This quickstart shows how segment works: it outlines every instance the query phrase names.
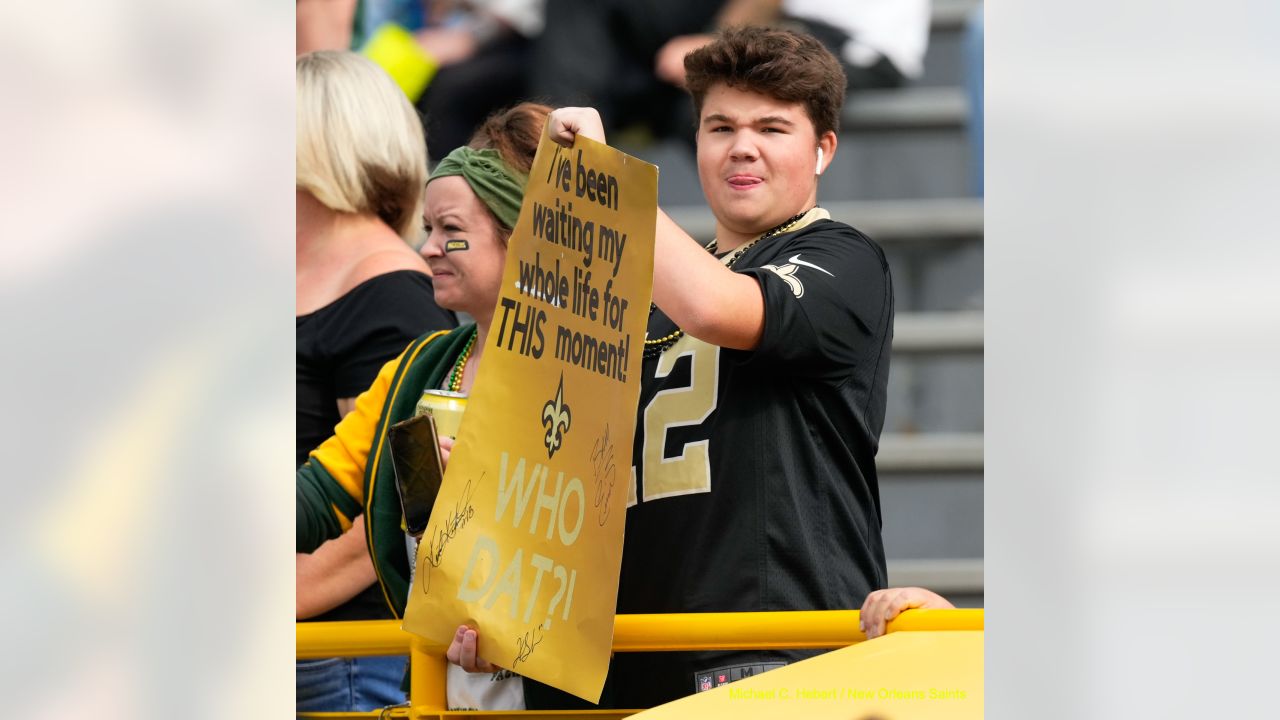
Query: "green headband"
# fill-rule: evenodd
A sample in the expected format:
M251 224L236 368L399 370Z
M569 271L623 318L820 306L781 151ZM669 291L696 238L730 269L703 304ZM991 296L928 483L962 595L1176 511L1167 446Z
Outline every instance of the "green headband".
M439 177L462 176L475 193L505 227L514 228L518 218L528 176L516 171L503 161L497 151L490 149L477 150L464 146L455 149L442 159L430 176L427 183Z

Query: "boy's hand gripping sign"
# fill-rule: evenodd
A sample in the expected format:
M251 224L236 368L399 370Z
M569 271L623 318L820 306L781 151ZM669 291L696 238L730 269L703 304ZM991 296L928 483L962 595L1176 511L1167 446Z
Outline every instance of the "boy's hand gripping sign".
M495 664L596 703L602 689L610 657L644 338L652 287L656 211L657 167L580 136L569 150L543 136L532 169L520 215L509 242L502 285L479 371L442 485L420 545L403 628L447 646L461 623L479 628L479 655Z

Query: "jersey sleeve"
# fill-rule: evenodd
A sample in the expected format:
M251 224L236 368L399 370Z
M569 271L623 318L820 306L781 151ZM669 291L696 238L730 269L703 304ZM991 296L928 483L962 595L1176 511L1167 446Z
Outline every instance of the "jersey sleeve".
M771 262L741 272L754 276L760 285L764 302L764 331L756 349L738 354L744 363L778 365L780 370L831 380L846 378L859 364L877 362L884 344L891 340L893 306L892 287L887 263L877 246L848 226L843 230L833 229L808 233L792 239Z
M402 357L398 357L382 366L371 386L357 397L354 410L341 420L330 437L311 453L307 460L297 471L297 495L296 518L298 552L311 552L326 540L339 536L349 528L353 519L363 511L365 470L376 427L385 405L391 383Z
M456 327L456 322L452 315L435 304L432 282L426 275L414 272L397 272L378 279L361 290L344 309L341 316L333 319L325 330L335 351L333 357L334 386L336 397L342 398L354 396L369 386L382 364L402 351L415 339L429 332Z

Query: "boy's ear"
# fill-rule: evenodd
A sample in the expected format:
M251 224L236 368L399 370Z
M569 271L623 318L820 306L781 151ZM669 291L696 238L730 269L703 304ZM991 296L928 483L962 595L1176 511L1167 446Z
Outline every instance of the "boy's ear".
M830 164L834 158L839 139L833 131L827 131L819 138L817 151L818 159L815 174L820 176Z

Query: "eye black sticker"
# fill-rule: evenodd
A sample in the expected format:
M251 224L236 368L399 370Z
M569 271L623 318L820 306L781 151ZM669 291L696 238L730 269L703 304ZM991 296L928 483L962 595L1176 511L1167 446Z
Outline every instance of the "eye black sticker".
M445 248L446 252L464 251L469 249L469 244L467 240L461 239L452 239L446 241Z

